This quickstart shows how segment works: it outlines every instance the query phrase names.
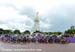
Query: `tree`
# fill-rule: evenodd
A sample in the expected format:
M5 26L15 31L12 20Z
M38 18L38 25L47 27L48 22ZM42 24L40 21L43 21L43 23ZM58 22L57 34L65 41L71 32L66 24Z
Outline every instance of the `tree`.
M0 29L0 34L3 34L3 30L4 31L1 27Z
M28 30L24 31L24 34L30 34L30 32L31 31Z
M62 32L53 32L53 34L57 34L58 35L62 34Z
M21 34L20 30L14 30L13 33L16 34Z
M64 33L71 34L75 33L75 29L69 29L64 31L66 32Z
M3 34L12 34L12 30L5 30L4 29Z
M44 33L49 35L54 34L59 35L63 33L61 32L44 32Z

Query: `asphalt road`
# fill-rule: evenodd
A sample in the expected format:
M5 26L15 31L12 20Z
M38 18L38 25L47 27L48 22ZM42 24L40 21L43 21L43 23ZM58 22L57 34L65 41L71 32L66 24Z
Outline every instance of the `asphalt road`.
M9 43L11 44L7 43L0 42L0 52L75 52L75 43L65 44L45 44L33 43L19 44L13 44Z

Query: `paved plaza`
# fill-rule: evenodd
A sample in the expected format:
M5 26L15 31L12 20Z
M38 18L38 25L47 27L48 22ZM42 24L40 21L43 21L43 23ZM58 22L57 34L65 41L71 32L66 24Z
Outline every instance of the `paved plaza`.
M19 44L12 44L0 42L0 52L75 52L75 43L65 44L43 44L35 43L31 43L21 44L23 43Z

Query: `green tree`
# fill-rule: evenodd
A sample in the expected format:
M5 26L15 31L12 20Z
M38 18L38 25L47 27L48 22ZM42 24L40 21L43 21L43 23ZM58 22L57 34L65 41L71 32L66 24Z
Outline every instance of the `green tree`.
M21 34L20 30L14 30L13 33L16 34Z
M3 34L3 30L4 31L1 27L0 29L0 34Z
M30 34L30 32L31 31L28 30L24 31L24 34Z
M12 34L12 30L5 30L4 29L3 34Z
M62 32L53 32L53 34L57 34L58 35L62 34Z
M75 33L75 29L69 29L64 31L66 32L64 33L71 34Z

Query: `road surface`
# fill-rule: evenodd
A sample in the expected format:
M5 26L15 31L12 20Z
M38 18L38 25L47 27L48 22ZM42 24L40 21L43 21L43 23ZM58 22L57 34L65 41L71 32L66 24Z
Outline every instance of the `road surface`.
M75 43L65 44L45 44L33 43L19 44L13 44L9 43L11 44L7 43L0 42L0 52L75 52Z

